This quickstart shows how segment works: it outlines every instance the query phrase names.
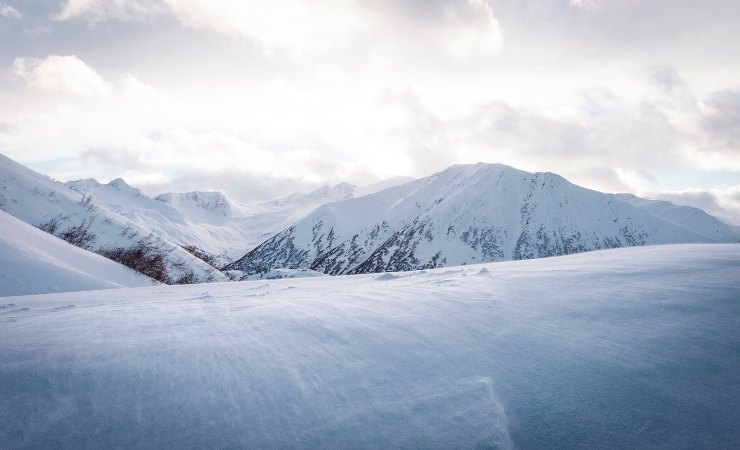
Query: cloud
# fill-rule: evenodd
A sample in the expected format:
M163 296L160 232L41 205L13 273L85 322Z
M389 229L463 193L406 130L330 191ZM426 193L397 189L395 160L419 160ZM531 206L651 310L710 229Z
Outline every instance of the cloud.
M322 184L333 173L341 173L343 169L340 164L315 152L302 150L268 151L238 137L218 132L206 132L198 133L182 129L174 129L168 132L129 140L111 146L86 149L80 157L91 164L105 168L105 172L118 171L110 177L123 176L126 180L152 194L169 191L216 189L226 192L232 198L245 201L263 200L297 191L310 189Z
M667 94L673 94L684 91L688 88L685 82L680 76L675 67L667 66L652 66L647 70L647 74L652 83L656 86L663 92Z
M350 76L319 80L299 65L278 58L259 68L267 60L250 50L246 71L238 57L227 62L192 57L176 67L168 57L166 70L157 71L150 65L133 66L152 78L146 82L126 73L131 63L106 62L105 75L89 64L103 59L83 61L75 55L16 59L16 82L7 89L10 101L0 108L0 119L14 129L15 133L0 133L0 144L11 157L21 156L27 161L50 161L60 154L80 160L76 167L67 166L57 177L122 176L140 185L170 190L196 189L195 179L215 189L239 192L238 178L259 187L242 187L242 198L286 194L278 179L291 191L344 180L364 184L389 175L426 176L453 163L500 162L527 170L555 171L582 185L605 191L655 192L663 188L658 171L718 169L739 170L737 115L740 108L737 91L705 92L696 88L690 74L670 65L654 66L647 64L616 70L586 71L579 67L567 68L567 74L516 67L516 78L498 77L498 70L484 71L444 49L446 56L425 53L424 42L443 45L448 32L469 26L493 31L491 8L481 2L438 0L357 2L355 6L365 12L362 23L388 29L392 39L384 35L366 47L413 65L426 58L428 71L409 71L404 64L389 64L386 71L375 71L373 52L354 55L346 63L358 67ZM358 39L366 30L352 30L350 39ZM198 59L198 77L188 72ZM229 44L222 37L213 36L219 45ZM218 83L207 75L218 70ZM137 24L126 28L139 32L143 25ZM112 7L126 2L105 2ZM613 73L622 82L613 84ZM543 99L541 93L557 94Z
M412 175L424 175L454 163L501 162L527 170L555 171L580 184L605 191L653 192L668 180L660 174L666 172L715 170L740 171L740 161L736 156L740 146L738 131L740 98L736 93L723 91L699 98L673 67L647 69L643 93L630 100L603 87L583 88L579 94L551 107L527 106L511 101L481 99L463 109L436 102L433 95L415 90L389 92L383 96L387 117L400 117L386 131L386 139L397 144L396 161L408 160ZM713 116L702 111L701 104L717 109Z
M65 56L51 55L43 59L32 58L28 57L16 58L14 63L15 73L30 85L44 90L71 93L87 97L108 96L112 88L96 71L74 55Z
M0 16L3 17L17 19L21 19L23 16L19 11L12 6L4 3L0 3Z
M248 1L238 0L219 0L207 2L196 0L165 0L176 18L185 25L193 28L214 30L229 37L248 39L269 52L282 52L297 56L328 53L347 45L351 40L351 35L357 30L365 27L358 7L354 2L347 0L324 0L312 2L297 0Z
M10 89L13 106L9 114L0 109L0 120L5 121L14 132L4 137L4 147L11 157L18 154L28 161L40 161L58 158L60 154L73 158L88 148L110 148L111 153L117 151L116 145L163 130L169 130L181 124L186 113L181 103L127 73L118 80L108 80L76 56L51 55L44 58L17 58L12 66L17 75Z
M460 58L477 57L497 54L503 48L503 35L498 21L490 4L484 0L380 0L361 2L368 13L374 16L373 30L380 36L389 36L391 41L402 46L411 44L422 52L430 46L443 49L449 55Z
M574 7L587 10L589 9L593 9L597 8L600 4L602 0L569 0L569 4Z
M277 0L265 1L243 0L214 0L206 2L198 0L115 0L69 0L56 19L64 21L80 17L94 23L113 19L120 20L136 20L166 14L173 16L186 27L217 32L230 38L245 39L269 52L282 52L298 55L324 53L345 45L349 39L349 34L364 26L360 21L358 6L351 0L324 0L313 2L298 0Z
M415 0L392 1L342 0L319 0L315 1L293 0L213 0L206 2L199 0L68 0L57 19L63 21L81 18L96 23L112 19L130 21L165 15L173 16L184 26L195 29L214 31L231 38L249 41L269 54L282 54L301 59L342 53L350 50L378 53L368 49L406 47L428 50L431 46L455 57L466 57L497 53L502 47L501 29L491 7L485 0L437 0L430 2Z
M702 103L702 107L704 114L702 125L710 136L708 146L732 154L736 157L740 154L740 91L724 90L722 91L713 93L706 101Z
M397 139L403 139L411 159L421 164L420 168L427 172L431 167L442 167L454 163L473 163L479 161L503 162L529 170L546 170L581 176L591 168L609 167L621 169L608 178L619 183L602 183L596 186L603 189L620 189L651 178L644 172L645 168L684 164L683 155L679 149L682 135L656 106L643 102L628 102L614 98L608 91L595 90L585 93L569 107L551 110L523 107L500 101L483 102L469 109L451 114L440 113L426 106L423 99L402 95L391 99L403 105L414 119L396 131Z
M0 121L0 134L13 134L17 132L17 127L11 124L6 122Z
M163 13L165 10L163 2L158 0L67 0L61 11L54 19L64 21L79 17L83 17L92 23L104 22L111 19L124 20L135 20Z

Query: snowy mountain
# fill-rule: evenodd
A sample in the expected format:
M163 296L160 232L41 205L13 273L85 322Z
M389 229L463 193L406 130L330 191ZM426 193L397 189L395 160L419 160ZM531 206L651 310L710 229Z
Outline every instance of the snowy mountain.
M295 194L288 198L254 204L244 204L232 201L219 192L164 193L152 198L131 187L120 189L125 183L121 179L107 184L82 183L96 202L104 205L132 221L169 237L184 246L193 245L210 254L232 261L257 245L265 239L325 202L332 201L337 197L308 194ZM86 180L65 183L73 189L77 189L77 185Z
M664 219L677 224L689 230L713 240L724 242L736 242L740 241L740 229L724 223L700 209L695 207L677 205L667 201L653 200L641 198L631 194L615 194L619 199L644 209Z
M193 245L213 256L223 265L240 257L274 234L304 217L317 207L324 204L369 193L384 185L380 184L361 188L347 183L341 183L334 186L324 186L307 193L296 193L268 201L247 204L230 200L221 192L162 193L152 198L125 183L121 178L106 184L102 184L92 179L65 182L70 189L92 196L96 203L103 205L134 222L168 237L183 246ZM386 183L400 182L394 179Z
M225 269L240 270L248 274L275 268L306 268L330 274L349 274L419 269L483 262L525 259L561 255L607 248L671 243L716 242L721 241L697 225L689 229L622 200L618 197L579 187L553 173L529 173L498 164L456 165L434 175L362 197L349 199L322 206L302 220L278 233Z
M0 296L21 295L126 287L153 286L156 282L128 268L89 251L79 248L23 222L0 210L0 290Z
M146 448L169 449L198 448L303 449L307 448L446 449L740 449L740 244L629 247L553 258L400 273L126 289L0 299L0 440L3 448Z
M266 207L298 207L302 205L318 205L355 197L355 192L356 186L349 183L344 182L333 186L326 185L308 193L294 193L287 196L265 202L261 202L260 205Z
M182 248L164 234L132 220L117 212L118 206L125 210L131 198L145 206L147 198L121 180L115 180L108 185L102 186L93 180L78 182L75 187L86 194L74 191L63 184L52 180L23 166L0 154L0 209L29 224L60 237L81 247L120 261L138 261L141 269L161 280L172 282L196 282L226 280L225 276L208 264ZM99 202L88 193L96 189L106 192L106 202ZM151 204L164 205L153 200ZM159 211L165 215L168 211Z
M186 217L198 220L208 220L214 217L229 217L232 213L230 203L222 193L218 192L188 192L186 193L166 193L155 196L155 200L166 203L176 209Z

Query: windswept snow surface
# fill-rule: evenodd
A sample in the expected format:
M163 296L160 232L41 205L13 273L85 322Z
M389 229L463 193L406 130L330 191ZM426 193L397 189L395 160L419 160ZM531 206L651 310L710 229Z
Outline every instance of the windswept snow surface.
M694 244L617 249L551 258L400 273L115 290L4 299L0 315L0 440L4 448L619 448L740 448L740 244Z
M0 296L35 294L126 287L153 286L156 282L124 266L93 253L74 246L58 238L35 228L0 210Z

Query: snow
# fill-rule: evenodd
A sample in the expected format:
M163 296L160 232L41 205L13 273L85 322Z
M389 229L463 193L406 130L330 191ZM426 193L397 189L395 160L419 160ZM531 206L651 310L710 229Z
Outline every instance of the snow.
M320 205L342 199L354 197L357 187L346 183L341 183L334 186L325 186L307 193L297 193L269 201L247 204L230 200L222 192L209 192L163 193L152 198L129 186L123 179L116 179L105 185L90 179L65 182L70 189L92 196L95 202L108 208L140 226L157 232L168 237L183 246L193 245L215 256L220 256L224 264L240 257L280 230L299 220ZM375 187L369 187L362 192L371 192Z
M81 180L70 188L30 169L0 154L0 209L35 227L53 220L59 223L56 235L72 227L86 225L95 238L88 245L89 250L98 251L102 248L117 247L130 247L149 236L151 243L169 250L164 258L170 278L176 280L192 272L197 281L217 280L224 281L226 277L203 261L195 257L182 248L165 233L157 233L145 224L133 221L118 212L129 203L129 199L140 202L146 202L145 196L119 179L103 186L93 180ZM87 205L83 196L104 187L119 194L115 197L111 196L105 204L95 201ZM110 198L117 198L122 201L115 203Z
M3 299L0 314L0 438L4 448L669 448L740 448L740 244L688 244L617 249L557 257L399 273L95 291Z
M253 280L266 280L286 278L301 278L324 277L328 275L307 269L273 269L265 272L252 274L245 274L239 271L231 271L227 273L235 280L240 280L244 281Z
M682 226L687 229L711 239L723 242L740 242L740 233L737 228L724 223L700 209L695 207L677 205L667 201L651 200L638 197L631 194L615 194L618 198L646 210L660 217Z
M74 246L62 240L33 227L0 210L0 296L20 295L127 287L149 286L156 285L154 281L106 258Z
M579 187L553 173L530 173L499 164L456 165L434 175L364 196L326 204L269 239L237 261L226 267L250 273L267 268L306 268L330 274L345 274L418 269L517 259L527 259L617 247L656 244L714 242L722 240L713 229L714 223L693 222L690 229L611 195Z

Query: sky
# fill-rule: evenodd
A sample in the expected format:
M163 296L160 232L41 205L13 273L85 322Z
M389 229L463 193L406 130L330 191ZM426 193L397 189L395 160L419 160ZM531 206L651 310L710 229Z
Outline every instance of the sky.
M345 181L361 185L396 176L425 177L456 163L497 162L525 170L555 172L580 185L605 192L627 192L701 207L730 223L740 225L740 4L737 0L123 0L0 0L0 153L60 180L92 177L104 182L119 176L148 193L195 190L220 190L240 201L260 200Z

